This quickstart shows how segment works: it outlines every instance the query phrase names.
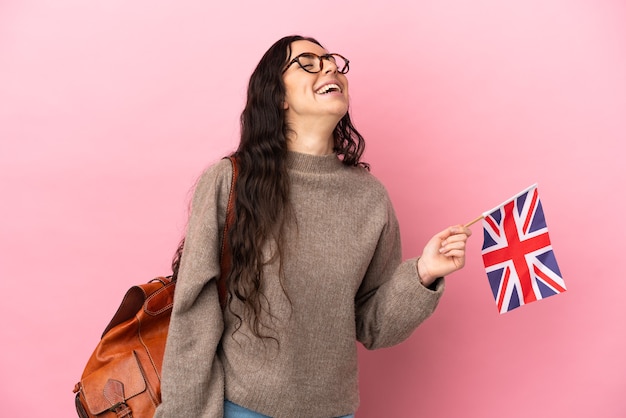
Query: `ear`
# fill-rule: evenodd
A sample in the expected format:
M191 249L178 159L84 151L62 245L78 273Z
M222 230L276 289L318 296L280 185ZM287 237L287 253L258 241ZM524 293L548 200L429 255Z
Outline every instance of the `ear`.
M289 106L286 100L283 100L283 110L287 110L289 107Z

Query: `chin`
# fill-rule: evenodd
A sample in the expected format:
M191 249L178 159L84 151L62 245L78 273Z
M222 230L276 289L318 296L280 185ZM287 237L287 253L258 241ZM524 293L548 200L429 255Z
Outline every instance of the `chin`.
M332 114L337 115L340 119L348 113L348 109L349 107L347 103L340 103L342 104L337 103L335 107L334 105L331 110Z

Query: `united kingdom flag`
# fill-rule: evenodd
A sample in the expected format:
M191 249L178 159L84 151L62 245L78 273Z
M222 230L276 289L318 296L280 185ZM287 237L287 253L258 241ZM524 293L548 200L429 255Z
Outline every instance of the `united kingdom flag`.
M483 214L484 243L482 249L482 256L488 278L498 309L501 314L525 304L567 291L553 252L541 203L538 196L537 184L535 184L494 209Z

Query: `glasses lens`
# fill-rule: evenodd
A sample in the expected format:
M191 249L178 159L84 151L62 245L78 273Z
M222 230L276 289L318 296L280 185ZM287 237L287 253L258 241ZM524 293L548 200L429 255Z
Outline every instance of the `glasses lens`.
M308 54L303 54L298 57L298 61L300 66L305 70L312 73L320 72L320 61L318 55L310 54L306 53Z
M329 55L329 61L331 61L336 65L337 69L338 72L343 74L347 73L349 68L348 66L348 62L341 56L337 54L331 54L333 55Z

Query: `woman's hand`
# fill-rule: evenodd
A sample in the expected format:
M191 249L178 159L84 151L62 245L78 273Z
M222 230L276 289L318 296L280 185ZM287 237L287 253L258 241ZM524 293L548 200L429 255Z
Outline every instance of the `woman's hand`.
M417 264L418 274L422 283L426 286L429 286L439 277L445 276L462 268L465 263L465 257L466 241L472 233L470 229L462 225L457 225L450 227L431 238L424 248L422 255L418 260Z

